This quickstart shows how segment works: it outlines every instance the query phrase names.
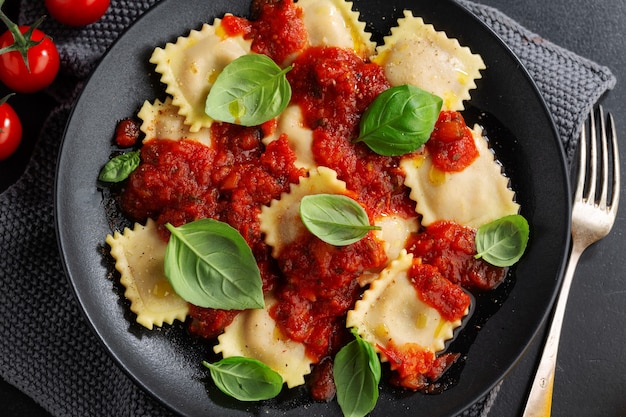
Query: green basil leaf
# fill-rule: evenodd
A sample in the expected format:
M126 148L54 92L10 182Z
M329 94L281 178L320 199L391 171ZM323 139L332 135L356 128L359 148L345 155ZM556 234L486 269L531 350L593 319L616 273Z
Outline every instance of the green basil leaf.
M101 170L98 177L99 181L114 183L120 182L126 179L139 165L141 161L139 151L132 151L117 156L108 161Z
M372 151L384 156L397 156L415 151L429 139L439 115L443 102L441 98L414 86L403 85L390 88L379 95L366 110L362 117L360 124L360 135L354 142L364 142Z
M315 194L306 196L301 200L299 212L302 221L310 232L325 242L337 246L348 245L362 239L371 230L379 230L380 227L370 225L368 215L360 204L347 196L332 194Z
M477 251L475 258L482 258L489 263L495 266L504 267L510 266L516 263L522 256L526 248L529 237L529 226L527 221L523 216L515 214L503 217L478 228L475 239Z
M247 126L253 126L261 124L277 116L285 109L291 98L291 88L285 75L292 67L282 69L264 54L247 54L236 59L226 66L217 78L208 95L205 107L206 114L215 120Z
M282 389L283 381L282 376L258 360L244 357L229 357L212 364L205 361L203 363L210 371L211 376L214 382L219 389L226 394L241 401L257 401L269 399L278 395Z
M166 249L165 260L165 273L176 293L188 302L201 307L229 310L239 310L264 307L262 283L258 266L250 248L242 236L228 224L211 219L201 219L176 228L167 223L166 228L172 233Z
M345 417L363 417L373 410L377 402L379 393L378 388L381 376L381 365L373 347L354 332L355 340L344 346L337 354L334 361L333 372L337 395L337 400Z

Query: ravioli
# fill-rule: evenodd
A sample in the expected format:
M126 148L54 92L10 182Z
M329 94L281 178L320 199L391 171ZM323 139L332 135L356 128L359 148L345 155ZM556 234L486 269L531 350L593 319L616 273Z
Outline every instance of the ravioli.
M204 24L199 31L193 30L185 37L179 37L175 43L169 43L163 48L155 48L150 59L151 63L156 64L155 71L161 75L161 80L166 86L166 92L172 96L174 105L179 107L179 114L185 117L185 121L191 132L196 132L203 127L209 127L213 121L205 112L205 102L211 87L219 74L228 63L243 55L250 53L251 41L244 39L242 35L228 37L221 29L221 19L215 19L212 25Z
M142 121L140 129L144 134L143 143L156 139L180 140L185 139L195 140L209 146L211 145L211 138L210 129L206 128L202 128L195 132L191 132L188 125L184 124L185 120L184 117L178 114L178 107L172 104L172 98L168 97L162 102L157 99L153 104L146 100L138 113L138 116Z
M259 360L275 371L279 373L289 388L304 384L304 376L311 372L312 361L306 354L304 345L294 341L283 335L270 315L269 312L276 301L271 295L266 295L265 304L265 309L253 309L244 311L236 316L233 321L218 338L219 343L214 347L214 351L221 354L225 357L242 356Z
M412 217L406 218L396 214L391 214L375 219L374 224L382 229L374 232L379 239L384 242L384 247L387 257L392 260L398 258L407 241L411 234L417 232L419 228L418 217Z
M357 302L354 309L347 313L347 326L357 329L360 336L374 347L378 352L382 352L379 347L385 348L391 344L398 346L409 344L417 344L423 348L435 353L441 351L445 348L445 342L453 337L454 329L461 325L461 320L449 321L443 318L437 309L429 306L419 298L415 289L408 278L408 271L412 264L413 256L403 250L399 257L388 266L364 293L362 299ZM387 360L383 354L382 359Z
M390 262L398 258L406 246L408 240L412 233L416 233L419 229L420 224L418 217L406 217L395 214L390 214L379 217L374 220L374 225L381 228L379 230L375 230L374 234L382 243L385 254ZM360 287L364 287L369 284L378 277L380 270L366 270L358 279Z
M474 54L466 47L462 47L456 39L448 38L445 33L436 31L432 25L425 24L422 18L413 16L412 11L404 11L404 18L398 19L398 26L391 29L391 35L384 38L384 44L377 48L377 53L371 60L382 66L388 79L393 86L408 84L413 85L430 92L443 98L443 110L464 110L463 100L470 100L470 90L476 88L475 80L481 78L480 70L487 68L480 55Z
M299 211L300 202L304 196L315 194L344 194L348 193L345 182L337 179L337 173L332 169L325 167L320 167L312 170L307 178L301 178L299 184L291 184L289 193L282 193L280 200L273 200L269 206L264 206L259 217L261 231L265 233L265 242L272 247L272 256L277 258L284 247L295 241L307 231L300 218Z
M137 315L136 322L151 330L155 326L161 326L165 323L172 324L174 320L184 321L189 311L188 304L174 292L164 272L164 258L167 244L157 235L156 223L152 219L148 219L145 226L137 223L132 230L126 227L122 234L117 231L112 235L107 235L106 240L110 247L110 253L116 261L115 266L121 275L120 281L126 289L124 296L131 302L130 309Z
M371 34L365 31L365 23L359 20L359 13L352 10L352 2L341 0L298 0L297 5L303 9L303 19L308 35L309 45L314 46L333 46L351 49L359 56L366 58L373 54L375 50L375 43L371 41Z
M495 156L482 134L482 129L476 125L471 132L480 155L473 163L462 171L453 173L443 172L433 167L431 159L427 152L403 158L400 165L406 176L405 183L411 189L410 198L416 202L416 211L423 216L422 223L425 227L438 220L449 220L465 226L476 228L505 216L519 213L519 205L514 200L515 194L509 187L509 179L502 174L502 166L494 160Z

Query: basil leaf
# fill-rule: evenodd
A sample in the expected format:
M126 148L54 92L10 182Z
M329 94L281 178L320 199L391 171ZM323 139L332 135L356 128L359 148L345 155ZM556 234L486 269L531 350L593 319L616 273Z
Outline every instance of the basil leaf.
M379 95L366 110L362 117L360 124L360 135L354 142L364 142L372 151L384 156L397 156L415 151L429 139L439 115L443 102L441 98L414 86L408 85L403 85L390 88Z
M378 387L381 376L381 365L373 347L354 332L355 340L344 346L335 357L333 369L333 373L337 394L337 400L345 417L361 417L366 415L374 409L379 396Z
M316 194L305 196L301 201L299 208L301 220L309 231L325 242L337 246L348 245L362 239L371 230L379 230L380 227L370 225L368 215L360 204L347 196L332 194Z
M489 263L495 266L504 267L510 266L516 263L522 256L526 248L529 237L529 226L527 220L522 216L517 214L503 217L478 228L475 239L477 251L475 258L482 258Z
M241 401L256 401L269 399L278 395L282 389L283 381L282 376L258 360L244 357L229 357L212 364L205 361L202 364L209 369L212 378L217 387L226 394Z
M176 228L166 223L167 229L172 233L166 249L165 260L165 273L176 293L188 302L201 307L229 310L234 309L239 310L264 307L262 283L258 266L250 248L240 234L228 224L211 219L201 219Z
M126 179L139 165L141 161L139 151L132 151L117 156L108 161L101 170L98 177L99 181L114 183L120 182Z
M291 98L291 88L285 75L292 67L282 69L264 54L247 54L236 59L226 66L217 78L208 95L205 106L205 113L215 120L247 126L253 126L261 124L277 116L285 109Z

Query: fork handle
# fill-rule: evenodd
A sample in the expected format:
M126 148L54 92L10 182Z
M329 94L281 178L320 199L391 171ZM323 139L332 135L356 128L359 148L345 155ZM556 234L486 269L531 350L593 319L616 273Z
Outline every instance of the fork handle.
M552 317L549 331L535 376L531 386L530 393L522 417L549 417L551 414L552 396L558 350L561 331L569 292L576 267L582 251L574 246L570 255L564 278L557 299L557 303Z

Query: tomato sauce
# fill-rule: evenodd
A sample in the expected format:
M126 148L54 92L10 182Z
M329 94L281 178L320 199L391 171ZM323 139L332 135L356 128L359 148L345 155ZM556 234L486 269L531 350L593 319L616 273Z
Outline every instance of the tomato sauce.
M476 250L475 243L475 229L459 225L453 222L441 221L430 225L423 231L412 236L407 245L407 250L423 263L434 266L443 277L452 283L459 285L467 289L486 290L494 289L504 280L506 273L506 268L495 267L480 259L475 259Z
M432 351L427 351L417 344L413 343L409 343L397 346L392 342L385 347L377 346L387 358L394 373L391 378L390 382L398 386L414 390L421 390L427 388L432 381L436 381L458 358L459 354L448 353L437 356Z
M270 313L274 317L282 331L292 339L304 343L309 356L316 360L335 353L344 343L336 344L346 336L345 317L348 310L352 309L361 292L357 279L366 269L381 267L387 260L381 243L370 234L361 240L351 245L338 247L326 243L309 234L284 248L279 257L279 264L285 278L275 292L278 302Z
M428 264L424 264L419 260L414 262L409 271L409 279L415 288L419 298L432 307L438 310L442 317L449 321L453 321L461 319L466 313L471 301L469 295L458 285L445 278L439 271L437 267Z
M133 119L127 118L119 122L116 128L114 142L120 147L124 148L131 147L135 146L139 138L140 134L140 124Z
M447 111L442 111L435 126L430 138L426 143L426 147L431 155L433 166L444 172L458 172L463 170L473 162L478 156L478 152L471 131L466 125L463 117L459 112Z
M335 397L336 391L333 376L333 361L329 358L325 358L313 368L307 384L312 398L323 401L323 399L327 401Z
M369 208L374 216L385 213L399 213L414 216L414 204L408 197L404 183L404 175L398 167L399 158L381 156L372 152L363 144L353 144L352 140L358 136L360 117L367 107L381 92L390 87L381 67L366 61L346 49L313 47L308 49L295 60L293 69L287 76L293 90L292 101L301 107L306 125L314 131L313 153L317 164L335 169L339 178L347 183L348 188L356 192L360 201Z
M247 19L230 15L223 17L222 26L229 36L240 35L252 40L252 51L267 55L279 64L284 64L296 53L302 51L308 44L308 38L304 23L301 18L302 10L294 5L292 0L269 1L254 1L254 14L255 19L251 21Z

